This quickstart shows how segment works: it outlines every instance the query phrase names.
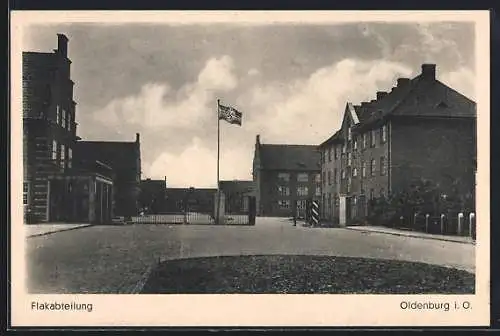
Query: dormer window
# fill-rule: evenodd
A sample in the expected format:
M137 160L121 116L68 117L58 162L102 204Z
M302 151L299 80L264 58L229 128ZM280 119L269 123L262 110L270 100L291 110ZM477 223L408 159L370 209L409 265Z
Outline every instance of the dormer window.
M436 106L439 108L447 108L449 107L445 102L441 102Z
M352 139L352 131L350 126L348 129L348 141L351 141Z

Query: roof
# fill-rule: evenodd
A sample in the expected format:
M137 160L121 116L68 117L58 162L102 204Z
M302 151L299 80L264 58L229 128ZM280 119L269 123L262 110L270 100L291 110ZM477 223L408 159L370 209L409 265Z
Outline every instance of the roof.
M117 170L128 169L136 166L137 155L141 154L137 151L139 143L133 142L124 142L102 141L78 141L75 150L75 155L81 158L98 160L109 165Z
M319 145L319 148L324 147L322 146L329 145L335 143L340 143L343 141L342 134L341 130L338 130L336 133L326 140Z
M261 165L262 169L271 170L290 170L313 171L320 170L320 153L315 145L297 145L275 144L261 144L259 149Z
M476 117L476 103L438 80L427 80L421 74L412 79L407 81L406 85L399 87L395 87L386 95L380 99L357 106L356 110L361 120L360 126L366 125L386 117L391 116L426 117L467 117L472 118Z

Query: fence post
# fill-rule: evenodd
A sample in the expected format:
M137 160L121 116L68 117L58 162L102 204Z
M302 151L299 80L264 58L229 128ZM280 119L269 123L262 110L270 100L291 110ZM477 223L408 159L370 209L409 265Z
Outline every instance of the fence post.
M428 233L428 229L429 225L430 214L426 214L425 217L425 232Z
M474 226L472 224L473 220L475 225L475 213L473 212L471 212L469 216L469 236L472 238L474 238L473 235L472 227Z
M412 230L414 230L415 229L417 225L417 221L418 213L414 213L413 219Z
M462 235L463 227L464 215L461 211L459 214L458 212L457 229L457 233L459 236Z
M440 219L441 234L444 234L445 219L445 215L443 214L441 214Z

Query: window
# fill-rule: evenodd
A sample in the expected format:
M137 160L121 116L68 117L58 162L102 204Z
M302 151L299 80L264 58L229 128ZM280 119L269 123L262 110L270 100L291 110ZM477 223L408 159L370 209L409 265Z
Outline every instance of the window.
M337 146L335 146L333 147L334 155L334 159L337 160L338 158L338 153Z
M53 140L52 145L52 160L57 160L58 150L58 145L56 140Z
M363 133L362 138L362 145L363 149L367 148L367 134L365 133Z
M60 108L58 104L56 107L56 122L59 126L60 122Z
M347 193L351 192L351 180L350 177L347 181Z
M337 208L339 205L340 201L340 197L337 195L335 195L334 200L334 204Z
M278 194L281 196L289 196L290 194L290 192L289 187L283 186L278 186Z
M331 193L328 193L328 206L330 209L331 203L331 198L332 200Z
M29 184L28 182L24 182L23 185L23 205L28 205L29 203Z
M374 159L371 160L370 170L370 174L371 176L375 176L376 166L376 160Z
M357 176L357 168L353 168L352 172L352 176L355 177Z
M71 168L72 166L72 148L68 148L68 167Z
M387 171L387 167L385 157L382 156L380 159L380 174L383 175L381 176L386 175Z
M362 164L362 177L366 177L366 162L363 161Z
M282 209L289 209L290 207L290 201L288 200L279 200L278 203L279 208Z
M352 131L350 126L348 129L348 141L351 141L352 139Z
M345 169L342 169L341 172L341 179L345 179L346 177L346 173Z
M321 196L321 188L320 186L316 186L315 195L316 196Z
M321 174L316 174L315 177L315 182L317 183L321 183Z
M336 184L338 180L338 171L336 167L334 170L333 183Z
M352 165L352 155L349 151L349 153L347 153L347 165L350 166Z
M385 190L386 189L382 188L380 190L380 197L385 197Z
M352 205L355 206L357 205L357 196L353 196L352 199Z
M322 183L326 185L327 180L326 179L326 172L321 173L323 174L323 180L322 181L324 182Z
M374 198L374 189L370 189L370 200L373 200Z
M64 166L65 162L64 163L65 159L65 145L63 144L61 144L61 152L60 157L61 165Z
M385 125L383 125L381 129L381 143L385 143L387 140L387 126Z
M346 144L343 144L342 147L342 153L346 153Z
M328 150L328 161L331 162L332 161L331 150Z
M321 155L322 157L322 162L325 163L326 163L327 151L326 149L325 151L323 151Z
M371 130L370 135L370 145L371 147L375 147L375 142L376 137L375 130Z
M300 182L309 182L309 175L306 173L300 173L298 174L297 175L297 181Z
M63 108L62 111L62 119L61 126L64 128L66 128L66 112Z
M328 171L328 185L331 185L332 184L331 177L331 171Z
M67 130L70 131L71 131L71 113L68 113L67 116Z
M290 178L290 174L288 173L279 173L278 175L278 179L279 179L284 182L289 182Z
M356 151L358 148L358 140L356 136L354 138L353 145L353 149Z
M299 186L297 189L297 196L308 196L308 187L306 186Z

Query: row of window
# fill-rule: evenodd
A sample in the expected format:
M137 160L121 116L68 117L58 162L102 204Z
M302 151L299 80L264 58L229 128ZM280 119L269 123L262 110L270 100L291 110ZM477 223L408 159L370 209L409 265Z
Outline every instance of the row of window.
M297 182L309 182L309 174L307 173L298 173L297 176ZM288 173L278 173L278 179L284 182L289 182L290 180L290 174ZM315 181L316 183L320 183L321 181L321 176L320 174L316 174L315 177Z
M72 119L71 113L58 105L56 107L56 123L69 131L71 131Z
M379 166L380 175L383 176L387 174L387 162L386 158L382 156L379 162ZM332 185L332 171L328 171L328 173L326 176L326 172L323 172L323 178L324 184ZM370 164L370 176L376 176L376 168L377 164L376 159L371 159ZM367 174L367 169L366 162L363 161L361 165L361 176L366 178ZM338 181L338 172L337 168L334 168L333 173L333 183L337 183L335 182ZM358 167L353 167L351 171L353 177L358 177ZM346 169L341 169L341 179L346 179L347 171Z
M53 140L52 145L52 160L59 162L63 168L67 163L67 167L70 168L72 167L72 159L73 155L72 152L72 148L65 145L57 142L57 140ZM66 159L66 148L68 157Z
M298 186L296 190L296 195L299 196L308 196L309 194L309 188L306 186ZM278 186L278 195L286 197L290 196L290 188L287 186ZM317 196L321 196L321 188L318 184L315 189L315 195Z
M322 155L322 161L325 162L329 161L336 160L341 156L341 153L346 153L347 149L345 143L341 146L333 146L329 151L328 149L321 153ZM348 132L348 142L352 142L353 150L358 150L358 137L356 136L352 137L351 132L349 127ZM387 126L383 125L380 129L380 143L382 144L387 141ZM376 130L372 130L369 132L370 142L370 147L376 147ZM368 134L364 132L361 136L361 144L363 149L366 149L368 146ZM348 161L350 156L348 152Z
M278 200L278 206L281 210L285 210L290 209L290 200ZM297 200L297 209L301 210L305 210L306 208L306 200Z
M332 196L331 192L326 194L326 198L325 200L325 195L323 195L323 203L324 205L325 203L328 208L332 203ZM364 196L364 192L363 190L359 196L355 195L354 194L351 198L351 205L357 205L358 201L358 198ZM334 206L338 207L340 198L338 194L334 195L333 200ZM375 198L375 189L370 189L369 194L369 199L372 200ZM384 188L380 188L378 197L385 197L386 193Z

